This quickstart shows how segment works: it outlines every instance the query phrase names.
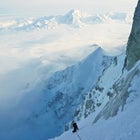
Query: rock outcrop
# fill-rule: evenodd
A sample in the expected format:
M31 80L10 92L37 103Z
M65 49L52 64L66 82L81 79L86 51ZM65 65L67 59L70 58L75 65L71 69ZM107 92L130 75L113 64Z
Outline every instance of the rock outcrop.
M129 38L127 46L126 59L126 66L125 66L128 70L132 68L137 61L140 60L140 0L139 0L135 11L133 22L132 28Z

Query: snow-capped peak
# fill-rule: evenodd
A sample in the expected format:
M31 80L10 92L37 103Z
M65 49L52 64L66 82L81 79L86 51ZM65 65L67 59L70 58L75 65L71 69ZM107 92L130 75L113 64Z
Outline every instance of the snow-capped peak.
M84 16L84 12L83 14L80 10L74 9L70 10L66 15L68 17L70 17L78 19L82 18Z
M81 26L83 23L82 24L81 19L85 17L87 15L79 10L78 10L73 9L68 12L68 13L63 16L59 16L58 21L62 23L69 24L73 24L74 26L81 27Z

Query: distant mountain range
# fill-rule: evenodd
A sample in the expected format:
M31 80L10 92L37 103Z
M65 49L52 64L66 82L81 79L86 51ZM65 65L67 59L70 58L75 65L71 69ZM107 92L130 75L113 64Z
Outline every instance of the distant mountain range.
M78 10L72 10L67 13L68 14L63 15L53 16L47 16L34 19L35 18L28 18L26 19L20 18L4 20L0 20L0 31L11 30L19 31L20 30L28 30L26 31L33 29L49 28L53 28L57 26L58 24L62 24L69 25L73 27L81 27L87 24L91 24L104 23L109 21L124 22L129 24L133 22L131 20L132 18L130 17L132 16L127 13L115 13L99 14L90 15L86 13L84 13Z

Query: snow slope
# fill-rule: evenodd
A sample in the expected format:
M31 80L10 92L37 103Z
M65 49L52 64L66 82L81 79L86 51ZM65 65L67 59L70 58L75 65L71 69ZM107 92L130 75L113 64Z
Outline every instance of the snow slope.
M100 140L102 139L107 140L112 140L112 139L116 140L120 139L125 140L139 140L140 134L140 121L139 123L140 117L139 103L140 101L139 90L137 90L139 85L140 79L139 75L137 78L136 76L132 82L132 87L128 90L132 90L131 94L126 104L123 112L119 112L116 116L107 120L102 119L95 124L91 123L93 122L93 115L92 115L86 119L79 122L79 126L80 130L78 132L82 140L95 140L93 139ZM66 140L64 139L73 140L78 140L78 138L76 134L74 134L70 131L73 131L71 130L67 132L66 132L59 137L57 138L53 138L56 140Z
M131 85L129 89L131 92L125 106L123 110L123 112L119 111L116 116L108 119L107 121L103 119L99 120L96 124L93 124L94 114L91 114L88 118L84 119L78 123L80 129L78 132L82 140L95 140L93 139L100 140L102 139L107 140L113 140L111 139L119 140L117 139L126 140L138 140L140 136L140 111L139 107L140 99L139 91L140 91L139 87L140 77L140 63L137 64L137 69L139 72L134 78L131 82ZM79 139L76 134L74 134L73 135L72 130L70 130L66 132L59 137L53 138L56 140L64 140L66 139L71 140L77 140ZM135 66L134 70L136 68Z

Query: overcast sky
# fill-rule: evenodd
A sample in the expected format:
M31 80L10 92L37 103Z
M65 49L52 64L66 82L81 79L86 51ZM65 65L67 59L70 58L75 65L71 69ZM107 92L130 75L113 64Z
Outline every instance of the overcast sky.
M61 14L66 12L70 10L71 9L79 9L85 11L97 13L107 12L114 11L121 11L119 12L128 11L134 11L134 9L136 5L138 0L0 0L0 15L13 14L22 15L26 14L25 15L40 14L44 15L55 14Z

